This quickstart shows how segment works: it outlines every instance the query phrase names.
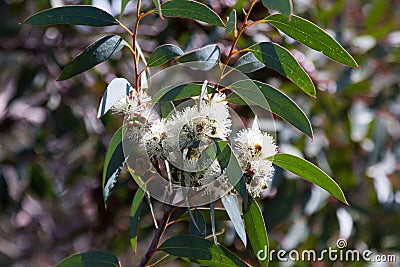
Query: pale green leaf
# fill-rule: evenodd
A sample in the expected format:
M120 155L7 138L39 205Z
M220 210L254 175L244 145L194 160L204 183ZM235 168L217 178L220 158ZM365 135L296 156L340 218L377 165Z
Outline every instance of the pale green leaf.
M232 194L229 194L222 197L221 200L225 208L225 209L229 216L236 232L246 247L247 243L245 228L241 216L239 208L239 203L236 195Z
M131 246L134 252L134 254L136 254L137 246L137 240L138 228L143 199L145 195L145 191L139 187L136 192L133 200L132 203L130 215L130 234L129 232Z
M319 186L329 192L333 196L347 205L349 205L345 197L341 188L335 181L319 168L313 164L303 159L293 155L280 153L265 159L272 162L276 165L291 172L312 183Z

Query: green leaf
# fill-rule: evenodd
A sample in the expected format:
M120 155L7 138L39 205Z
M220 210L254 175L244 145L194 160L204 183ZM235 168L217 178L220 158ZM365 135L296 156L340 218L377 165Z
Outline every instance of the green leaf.
M225 221L230 220L230 219L225 210L226 209L219 208L215 208L214 211L214 217L216 221ZM197 208L198 211L202 212L203 216L206 221L206 222L210 221L210 217L211 217L209 213L210 209L206 208ZM177 220L178 221L190 221L191 219L189 214L187 213L189 212L186 212L180 216Z
M201 92L202 84L182 84L182 85L167 87L160 90L155 94L152 101L155 102L164 102L184 99L189 98L196 96L199 96ZM213 87L207 85L207 89L208 93L211 93L215 91Z
M315 50L323 53L323 54L336 61L343 64L354 67L358 67L357 63L345 49L331 36L321 28L309 21L298 16L294 15L289 19L285 16L281 14L275 14L266 18L265 21L269 23L289 36Z
M239 203L236 195L232 194L229 194L222 197L221 200L230 218L236 232L242 241L245 246L247 245L247 242L245 229L239 208Z
M131 0L121 0L121 10L120 14L122 15L124 12L127 5L130 1Z
M180 57L176 60L180 63L190 63L192 68L196 69L205 70L209 70L211 69L219 62L220 58L220 50L218 46L214 44L215 45L209 45L186 53Z
M214 25L223 27L225 26L223 22L219 16L212 10L207 6L201 3L195 1L185 0L170 0L161 5L162 11L163 16L170 17L174 17L187 18L197 20Z
M241 105L257 105L266 109L279 116L310 137L313 138L313 131L309 120L299 106L286 95L268 84L253 80L243 80L230 85L228 88L232 90L233 94L229 96L226 100L231 103Z
M272 161L276 165L289 171L314 184L319 186L329 192L333 196L347 205L349 205L345 197L341 188L335 181L319 168L313 164L303 159L293 155L280 153L265 159Z
M114 134L110 142L108 147L104 164L102 181L102 185L104 201L105 205L107 205L108 200L115 185L118 177L126 161L123 150L122 138L123 134L123 128L125 127L120 127Z
M161 17L163 16L162 11L161 4L160 0L153 0L153 2L156 8L157 12L157 14L158 12L160 17Z
M69 257L57 264L57 267L119 267L120 265L118 259L112 254L108 252L100 251L91 251L84 253L76 254Z
M237 256L227 249L221 245L216 246L213 242L202 238L190 236L175 236L165 241L159 248L160 250L165 252L174 256L180 257L186 260L191 262L195 262L205 266L230 267L234 267L249 266Z
M145 191L143 190L139 187L136 192L133 200L132 203L130 215L130 240L131 246L134 252L134 254L136 254L137 246L137 237L138 229L140 214L142 206L143 199L145 195Z
M82 53L75 58L69 63L65 67L60 75L57 80L59 81L68 79L87 70L108 59L122 49L124 45L128 45L120 36L116 35L109 35L111 36L106 36L98 40L85 49Z
M151 55L148 61L147 67L154 67L162 65L166 63L174 58L183 54L183 52L179 47L169 44L165 44L156 48Z
M291 16L289 15L293 14L293 5L292 0L262 0L263 5L267 8L269 9L276 10L286 15L287 16Z
M193 220L190 220L189 227L189 232L191 236L196 236L200 237L205 238L206 234L206 222L204 217L200 211L196 209L192 211L193 215L194 223Z
M126 96L128 96L132 88L130 84L126 79L122 78L114 78L107 87L106 91L104 93L99 106L97 117L98 118L102 117L113 105Z
M119 25L119 22L110 14L98 8L92 6L76 5L68 5L70 6L65 6L48 9L37 13L29 17L23 22L24 24L39 25L69 24L74 25L84 25L98 27L104 26Z
M237 16L236 11L237 10L233 9L230 14L226 26L225 34L229 34L230 33L236 29L237 20Z
M246 49L254 54L256 58L268 67L273 69L289 79L301 89L310 96L315 97L316 93L314 85L312 81L308 75L305 71L291 54L288 50L279 45L275 43L267 42L264 42L253 45Z
M250 73L265 67L265 65L257 59L253 53L249 52L240 57L233 67L234 68L244 73Z
M244 213L244 219L248 236L252 247L254 252L259 260L262 267L268 266L269 259L268 240L266 228L264 220L260 209L258 205L255 200L251 200L247 210Z
M171 113L172 112L175 110L174 104L172 102L168 101L164 102L161 102L161 114L162 118L168 118L168 117Z
M366 16L364 24L366 29L370 28L376 25L377 24L385 17L384 14L386 12L388 5L389 0L375 0L371 7L367 16Z
M248 197L246 185L244 179L243 174L238 161L229 144L225 141L216 142L218 150L217 154L217 160L218 160L222 170L225 170L226 175L231 185L233 185L235 189L239 195L242 199L242 203L243 209L247 209L248 201Z

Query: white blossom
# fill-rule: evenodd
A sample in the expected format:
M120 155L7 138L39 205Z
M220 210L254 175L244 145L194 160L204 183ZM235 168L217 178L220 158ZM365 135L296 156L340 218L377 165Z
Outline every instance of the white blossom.
M263 189L267 188L267 184L273 174L274 170L271 162L264 159L277 153L277 149L274 140L269 134L261 132L259 129L242 129L237 135L234 140L236 141L236 151L237 149L239 163L244 175L248 192L254 197L258 197Z

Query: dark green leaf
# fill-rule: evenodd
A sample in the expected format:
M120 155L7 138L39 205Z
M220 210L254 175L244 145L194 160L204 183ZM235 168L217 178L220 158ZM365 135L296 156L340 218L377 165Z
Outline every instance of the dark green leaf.
M303 159L293 155L287 154L277 154L266 159L272 161L276 165L289 171L309 181L314 184L319 186L329 192L333 196L347 205L349 205L339 185L335 181L319 168L311 163Z
M258 60L254 55L253 53L249 52L240 57L233 67L234 68L244 73L250 73L265 67L265 65Z
M244 219L248 236L252 247L254 252L259 260L261 266L268 266L269 259L268 240L265 223L260 209L258 205L255 200L251 200L247 210L244 213Z
M169 44L165 44L156 48L151 55L148 61L147 66L150 67L154 67L159 66L165 63L166 63L174 58L183 54L183 52L179 47Z
M105 114L114 104L126 96L128 96L132 88L130 84L126 79L122 78L114 78L107 87L106 91L104 93L100 103L98 111L97 118L99 118Z
M121 10L120 14L122 15L124 13L126 6L130 1L131 0L121 0Z
M24 24L41 25L65 24L78 25L85 25L98 27L105 26L118 25L119 23L112 15L98 8L92 6L76 5L78 6L71 5L65 6L48 9L37 13L31 16L24 21Z
M176 236L169 239L162 244L159 249L174 256L180 257L191 262L195 262L205 266L230 267L236 266L238 267L245 266L249 266L244 262L237 256L227 249L221 245L216 246L213 242L202 238L190 236Z
M130 238L131 246L134 252L134 254L136 254L137 244L137 236L139 221L140 213L142 205L142 203L145 193L146 192L139 187L136 192L133 200L132 203L130 215Z
M265 21L269 23L288 35L289 36L313 49L321 52L325 55L334 60L343 64L354 67L358 67L357 63L345 49L331 36L321 28L309 21L298 16L294 15L289 19L285 16L281 14L275 14L266 18Z
M227 98L227 102L240 105L258 105L274 113L287 121L304 133L313 138L313 131L310 122L307 117L297 104L286 95L268 84L253 80L243 80L230 85L229 87L234 93Z
M189 232L191 236L196 236L200 237L205 238L206 234L206 223L205 219L202 214L199 210L196 209L192 211L194 221L192 220L190 220L189 227Z
M119 267L120 265L118 259L112 254L108 252L100 251L89 251L91 252L82 253L73 255L65 259L58 264L57 263L57 267Z
M290 16L293 12L293 5L292 0L262 0L263 5L267 8L269 9L276 10L286 15L286 16Z
M256 57L260 61L268 67L273 69L289 79L310 96L315 97L316 93L314 85L312 81L308 75L305 71L291 54L288 50L279 45L275 43L267 42L263 42L251 46L247 50L252 52Z
M203 70L207 70L211 69L219 62L220 58L220 50L218 46L216 45L210 45L203 47L186 53L180 57L179 57L177 61L181 63L190 63L192 68L197 69Z
M226 209L219 208L215 208L214 211L214 216L216 221L226 221L230 219L225 210ZM202 212L204 218L208 223L210 220L210 209L206 208L196 208L201 212ZM190 221L190 217L187 211L183 215L176 220L179 221Z
M388 0L375 0L372 6L369 11L368 15L366 16L365 23L364 22L366 30L367 29L376 25L383 17L384 19L384 14L387 9L388 5Z
M170 17L176 17L187 18L197 20L208 23L214 25L223 27L225 26L221 19L215 12L205 5L201 3L195 1L185 0L170 0L161 5L162 11L163 16Z
M233 9L230 14L228 20L226 27L225 33L228 34L235 30L236 28L237 20L237 16L236 11L237 10Z
M123 128L125 127L120 127L115 133L112 138L110 142L108 147L104 164L102 182L103 195L105 204L107 204L109 198L114 187L118 177L125 163L125 158L123 150L122 138L123 134Z
M247 242L245 229L239 208L239 203L236 195L232 194L229 194L222 197L221 200L225 209L229 216L236 232L242 241L245 246L247 245Z
M226 141L220 141L215 143L217 148L217 159L222 169L225 170L226 175L231 185L233 185L235 189L242 199L242 205L246 210L248 202L248 197L247 190L242 171L240 167L239 163L230 146Z
M116 35L109 35L111 36L106 36L98 40L85 49L82 53L75 58L69 63L66 66L58 78L59 81L68 79L87 70L108 59L122 49L124 45L128 45L120 36Z
M161 114L162 118L167 118L171 113L172 112L175 110L174 104L172 102L168 101L164 102L161 102Z
M153 98L153 102L162 102L178 100L189 98L196 96L199 96L201 92L202 84L183 84L181 85L164 88L159 91L155 94ZM207 86L207 90L209 94L215 91L213 87Z
M162 17L163 14L162 13L161 3L160 0L153 0L153 2L160 17Z

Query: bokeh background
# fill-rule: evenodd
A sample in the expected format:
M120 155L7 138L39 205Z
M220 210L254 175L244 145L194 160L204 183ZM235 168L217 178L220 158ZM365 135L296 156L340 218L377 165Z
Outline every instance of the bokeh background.
M137 256L133 255L129 242L129 219L130 203L137 187L127 173L123 172L107 210L104 209L101 188L102 167L108 142L121 123L121 117L109 114L100 120L96 119L97 107L107 85L113 78L122 76L133 81L132 59L127 51L120 52L110 60L75 78L58 83L56 79L64 65L92 42L110 32L123 32L118 28L96 28L64 26L35 27L20 24L27 16L44 9L62 4L94 4L118 16L120 0L78 1L57 0L47 1L0 0L0 266L54 266L56 262L73 253L96 249L110 251L116 254L124 266L134 266L149 245L154 227L147 203L144 204L139 232L139 246ZM350 203L349 208L328 196L326 192L278 168L272 184L260 201L267 226L272 249L322 249L335 246L338 238L346 238L349 247L361 250L368 249L384 254L396 254L399 264L400 258L400 0L294 0L294 12L325 28L354 55L362 68L352 69L341 65L280 34L270 26L259 24L248 28L238 45L244 47L255 42L271 40L281 43L291 51L309 73L318 87L317 100L308 97L272 70L264 69L251 74L252 78L275 85L290 96L306 111L314 127L315 137L313 142L287 123L277 120L277 141L280 151L300 155L320 166L341 185ZM139 31L139 43L147 56L158 44L171 43L187 50L217 42L224 54L228 51L231 41L222 30L188 20L176 19L161 20L154 15L144 19ZM227 230L218 239L242 257L255 261L245 250L229 224L219 224ZM244 18L240 8L249 1L238 0L204 1L225 19L233 7L237 9L239 18ZM367 266L367 263L280 263L274 260L270 266ZM254 20L266 16L267 12L259 1L250 17ZM132 27L135 6L131 2L122 21ZM184 223L171 229L171 233L188 233L188 225ZM189 266L184 261L174 260L164 266ZM154 202L154 209L157 216L162 212L162 205ZM152 9L152 1L143 1L143 9ZM370 263L369 266L397 266L389 263Z

